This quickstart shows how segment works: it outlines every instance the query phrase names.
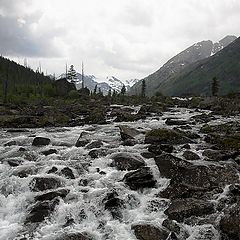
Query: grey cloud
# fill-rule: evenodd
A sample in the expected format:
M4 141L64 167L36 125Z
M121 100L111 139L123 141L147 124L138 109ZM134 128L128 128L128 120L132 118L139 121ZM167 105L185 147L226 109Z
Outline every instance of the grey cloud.
M46 57L59 56L59 53L56 47L55 48L51 35L54 33L49 33L49 37L47 34L38 36L34 35L27 24L19 24L18 19L13 17L6 17L0 16L0 43L1 41L0 49L0 53L4 55L17 56L40 57Z
M122 10L118 17L124 22L130 24L134 26L141 26L148 27L152 25L153 21L152 9L144 6L144 5L145 4L141 5L136 1L129 1L129 2Z

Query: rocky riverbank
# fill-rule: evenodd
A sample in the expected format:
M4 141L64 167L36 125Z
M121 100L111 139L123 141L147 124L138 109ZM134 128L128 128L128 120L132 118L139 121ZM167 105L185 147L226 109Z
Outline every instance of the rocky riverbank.
M240 225L239 219L240 197L239 167L240 163L240 116L235 108L234 113L223 114L207 109L193 108L193 100L188 101L176 99L167 104L157 103L137 107L105 105L104 121L96 122L84 122L83 126L34 128L34 124L25 128L6 128L1 130L0 199L0 239L31 239L58 240L79 239L83 240L94 239L164 240L177 239L199 240L203 239L218 240L222 239L226 240L239 239Z

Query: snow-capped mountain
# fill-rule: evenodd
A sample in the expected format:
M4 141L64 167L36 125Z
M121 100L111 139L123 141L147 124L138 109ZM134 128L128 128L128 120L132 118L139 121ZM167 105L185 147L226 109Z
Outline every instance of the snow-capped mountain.
M124 81L122 81L117 78L113 76L109 76L105 78L99 78L93 75L85 75L84 78L84 84L90 91L94 91L94 90L97 84L97 89L101 89L104 95L108 94L108 93L110 89L113 91L120 92L124 84L127 90L132 86L138 81L137 79L133 79ZM75 83L75 84L78 90L79 89L82 87L82 75L79 73L77 73L77 77ZM63 73L56 79L64 78L67 76L65 75L67 74Z

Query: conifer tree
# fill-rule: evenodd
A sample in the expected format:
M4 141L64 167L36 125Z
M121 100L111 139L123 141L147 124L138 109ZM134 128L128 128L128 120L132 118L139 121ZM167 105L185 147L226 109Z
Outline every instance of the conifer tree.
M69 71L68 69L67 79L71 81L73 83L77 82L77 74L75 70L73 65L71 65Z
M97 93L97 84L96 84L94 89L93 94L96 95Z
M211 88L212 92L212 96L217 96L218 95L219 87L219 83L216 77L213 77L212 82L212 90Z
M125 95L126 91L126 89L125 85L123 85L121 90L121 94L124 95Z
M141 95L144 99L146 95L146 83L144 78L142 81L141 91Z

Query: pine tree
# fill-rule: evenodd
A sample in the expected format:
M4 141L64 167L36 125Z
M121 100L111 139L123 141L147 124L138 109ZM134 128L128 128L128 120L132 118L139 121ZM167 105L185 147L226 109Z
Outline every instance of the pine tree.
M219 87L219 83L216 77L213 77L212 82L212 90L211 88L212 92L212 96L217 96L218 95Z
M67 79L71 81L73 83L77 82L77 74L75 70L73 65L71 65L69 71L68 69Z
M96 95L97 93L97 85L96 83L93 94Z
M126 91L126 88L124 84L121 90L121 94L124 95L125 95Z
M144 99L146 95L146 83L144 78L142 81L141 91L141 95Z
M110 98L112 96L112 92L111 88L109 88L108 95Z

